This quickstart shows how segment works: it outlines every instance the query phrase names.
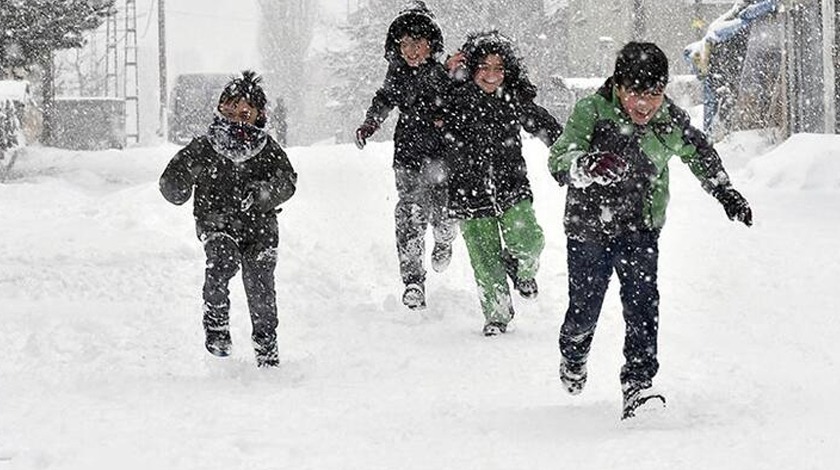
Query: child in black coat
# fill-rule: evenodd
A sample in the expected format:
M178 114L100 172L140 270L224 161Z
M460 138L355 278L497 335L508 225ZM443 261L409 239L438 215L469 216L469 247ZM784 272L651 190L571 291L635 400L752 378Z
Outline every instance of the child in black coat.
M431 223L435 242L431 257L433 270L441 272L448 266L451 256L451 244L457 234L456 227L447 217L446 202L446 171L443 165L442 150L442 135L437 127L440 123L439 103L451 83L447 73L437 58L443 51L442 34L431 12L419 0L414 7L401 12L389 27L385 47L385 58L390 63L383 86L376 92L363 124L356 130L356 142L359 148L364 148L367 139L373 135L394 107L398 107L400 112L394 136L395 155L393 165L398 198L395 210L396 239L401 276L405 287L402 302L411 309L423 309L426 305L424 281L426 273L423 263L426 229Z
M535 103L536 89L528 79L510 40L496 31L472 34L454 59L463 61L463 66L454 73L467 81L455 89L447 100L444 130L449 141L447 159L450 170L449 185L449 204L452 215L461 221L461 231L466 243L479 292L480 301L485 318L483 332L487 337L505 333L514 313L506 276L511 278L514 287L524 298L534 298L537 294L536 275L544 242L543 232L536 219L532 205L533 197L522 152L521 129L539 137L549 147L561 133L563 128L548 111Z
M243 280L252 322L252 336L258 367L275 367L279 362L276 338L277 317L274 284L274 273L278 240L277 208L295 193L297 175L283 150L264 129L267 119L265 112L266 98L255 73L247 71L228 83L220 97L216 115L206 135L194 139L171 160L160 178L160 191L168 201L177 205L185 203L194 191L194 214L198 238L202 241L206 255L205 283L203 287L205 344L211 354L222 357L230 355L231 341L229 329L229 281L242 266Z

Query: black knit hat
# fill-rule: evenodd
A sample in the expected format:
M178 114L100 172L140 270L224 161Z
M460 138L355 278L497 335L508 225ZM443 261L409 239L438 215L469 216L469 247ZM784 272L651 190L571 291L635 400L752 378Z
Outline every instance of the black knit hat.
M443 53L443 38L441 30L435 20L435 16L422 0L414 0L414 4L410 7L402 10L389 26L385 46L385 58L390 61L400 57L399 40L407 35L414 38L424 38L428 40L433 56L438 56Z
M645 92L664 89L669 80L668 60L663 51L654 43L646 42L629 42L618 53L613 74L614 83L634 92Z
M256 127L264 127L266 123L265 109L267 100L261 85L262 78L253 71L249 70L244 70L241 77L231 79L224 88L219 99L219 104L233 100L243 99L259 111L259 115L255 124Z

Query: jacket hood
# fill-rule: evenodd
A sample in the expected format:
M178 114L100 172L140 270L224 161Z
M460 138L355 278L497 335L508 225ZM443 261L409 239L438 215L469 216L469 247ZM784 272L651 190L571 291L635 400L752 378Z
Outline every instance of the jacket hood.
M495 30L469 34L460 50L464 53L466 66L469 80L473 79L480 63L487 55L496 54L500 56L504 63L505 73L503 86L522 99L531 100L536 96L536 88L527 77L527 72L512 40Z
M429 41L433 59L443 54L443 38L441 30L436 21L433 13L428 8L423 1L416 0L412 6L401 11L392 22L389 27L384 48L386 61L394 61L400 59L401 55L399 45L399 40L406 35L425 38Z

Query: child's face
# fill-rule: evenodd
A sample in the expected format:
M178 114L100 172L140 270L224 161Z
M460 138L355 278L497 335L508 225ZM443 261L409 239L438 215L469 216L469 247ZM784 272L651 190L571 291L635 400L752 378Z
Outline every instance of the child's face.
M663 104L664 100L664 89L653 90L646 92L637 92L631 91L622 86L617 86L616 93L624 109L630 117L633 122L638 125L646 125L653 117Z
M504 63L501 57L497 54L489 54L480 61L474 76L474 82L478 85L480 89L489 94L495 93L498 88L502 85L505 77L505 72Z
M431 48L428 39L424 38L417 38L406 35L399 40L400 51L403 58L410 67L418 67L430 57L431 53Z
M232 99L224 102L219 105L219 111L223 116L231 121L239 123L246 123L252 125L254 125L258 119L259 111L244 99L240 98L236 99Z

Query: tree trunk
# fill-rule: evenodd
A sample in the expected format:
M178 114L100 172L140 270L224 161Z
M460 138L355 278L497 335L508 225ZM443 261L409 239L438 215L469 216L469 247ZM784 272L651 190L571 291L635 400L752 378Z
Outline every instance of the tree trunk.
M54 96L55 92L54 87L54 70L53 55L51 51L47 51L40 59L39 64L42 70L42 81L41 85L43 116L43 127L41 140L44 145L52 145L54 142Z

